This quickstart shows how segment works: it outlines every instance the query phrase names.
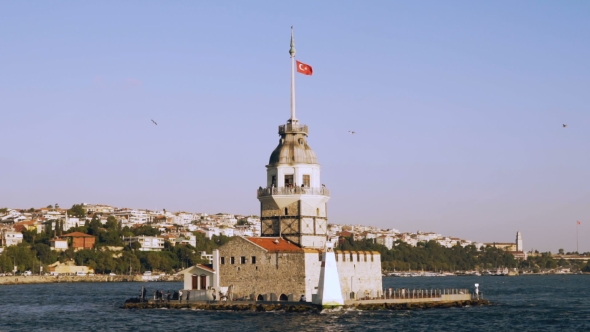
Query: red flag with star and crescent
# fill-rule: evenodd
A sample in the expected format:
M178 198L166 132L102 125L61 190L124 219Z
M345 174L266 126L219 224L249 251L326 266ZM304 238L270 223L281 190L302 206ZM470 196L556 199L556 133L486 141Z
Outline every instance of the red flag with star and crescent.
M577 221L577 225L580 225L582 223L579 221Z
M301 73L305 75L309 75L311 76L313 72L312 67L308 65L296 60L297 70L297 72Z

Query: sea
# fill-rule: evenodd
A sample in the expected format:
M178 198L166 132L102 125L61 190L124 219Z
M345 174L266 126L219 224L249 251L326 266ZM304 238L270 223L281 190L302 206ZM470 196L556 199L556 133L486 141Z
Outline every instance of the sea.
M474 289L474 284L478 283L483 297L491 301L492 305L457 308L386 311L338 310L314 313L206 311L186 309L157 309L133 310L120 308L126 299L138 296L142 286L148 287L148 294L158 289L165 291L182 288L181 282L65 283L26 285L0 285L0 331L273 331L590 331L590 275L527 275L523 276L416 277L383 277L384 287L417 289L464 288Z

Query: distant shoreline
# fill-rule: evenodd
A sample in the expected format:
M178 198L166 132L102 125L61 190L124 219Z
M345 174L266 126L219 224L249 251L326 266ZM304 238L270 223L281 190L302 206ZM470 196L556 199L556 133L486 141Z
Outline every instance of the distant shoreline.
M107 275L96 275L92 276L4 276L0 277L0 285L16 285L33 284L56 283L70 283L93 282L154 282L154 281L143 280L142 275L132 275L134 276L122 275L113 276ZM161 276L156 282L178 282L183 280L183 276Z

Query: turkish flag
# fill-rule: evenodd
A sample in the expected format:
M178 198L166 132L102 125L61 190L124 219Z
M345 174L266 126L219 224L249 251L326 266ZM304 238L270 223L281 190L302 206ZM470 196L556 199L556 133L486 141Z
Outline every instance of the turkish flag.
M577 224L580 225L582 223L579 221L577 221Z
M313 72L312 67L299 61L296 61L297 69L298 72L307 75L312 75Z

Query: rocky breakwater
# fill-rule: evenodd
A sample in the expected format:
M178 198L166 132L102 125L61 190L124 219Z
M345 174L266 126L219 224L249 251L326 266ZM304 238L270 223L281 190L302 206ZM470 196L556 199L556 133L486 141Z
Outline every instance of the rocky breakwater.
M489 300L482 299L478 300L470 300L448 301L429 301L419 302L397 303L355 303L346 307L355 308L359 310L415 310L437 308L443 308L462 307L475 306L488 305L490 304Z
M213 302L215 301L200 302L180 303L176 301L168 302L157 302L153 301L145 302L141 302L136 298L127 300L121 308L128 309L156 309L160 308L177 309L182 309L209 310L215 311L219 310L232 311L252 311L259 312L272 311L301 312L320 312L324 309L337 309L337 307L331 308L323 308L322 306L309 303L291 302L255 302L251 301L243 302ZM340 308L346 309L367 310L415 310L437 308L444 308L489 305L489 300L465 300L463 301L427 302L401 303L358 303L350 305L346 305Z
M113 276L109 275L98 275L76 276L64 276L61 275L57 276L4 276L0 277L0 285L32 284L49 283L62 283L85 282L140 282L145 281L141 275L134 275L130 276L126 275L117 275ZM182 276L162 276L156 281L182 281Z
M128 309L156 309L160 308L177 309L212 310L210 311L251 311L260 312L275 311L298 312L317 312L321 311L321 307L313 304L305 303L278 303L260 303L248 301L232 302L212 302L214 301L202 302L178 303L177 301L167 302L156 302L152 301L146 302L140 302L136 299L128 299L121 308Z

